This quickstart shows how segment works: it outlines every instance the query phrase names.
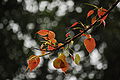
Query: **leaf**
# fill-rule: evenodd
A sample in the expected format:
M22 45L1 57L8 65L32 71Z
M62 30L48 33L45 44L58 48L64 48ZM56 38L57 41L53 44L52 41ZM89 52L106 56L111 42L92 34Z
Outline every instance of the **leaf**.
M42 36L44 36L48 34L49 30L40 30L37 32L36 33Z
M70 36L70 33L68 33L65 35L66 37Z
M38 56L32 55L31 55L27 61L28 65L28 67L30 70L31 71L37 67L40 61L40 58Z
M107 12L109 10L107 10L103 8L99 8L97 12L99 18Z
M74 62L78 65L80 61L80 57L79 54L76 54L75 57Z
M69 68L69 64L66 62L65 61L65 66L67 67L61 68L63 72L66 72Z
M88 52L91 53L95 47L96 45L94 38L88 38L84 40L84 44Z
M94 16L91 21L91 22L93 25L96 21L96 16Z
M51 39L53 39L55 38L55 33L53 31L49 31L48 34L49 41Z
M61 60L65 60L66 59L66 55L65 57L64 53L60 53L58 56L58 58L63 59Z
M76 22L70 26L70 28L75 26L80 23L78 22Z
M53 62L53 66L58 69L60 68L64 68L65 66L64 62L60 59L58 58L56 58Z
M58 43L58 47L62 46L64 44L62 43ZM64 47L61 48L64 49Z
M48 45L48 49L46 50L54 50L54 48L55 50L54 45ZM52 46L53 46L53 47L52 48Z
M89 12L88 10L87 17L88 18L90 16L94 13L94 10L90 10Z
M56 43L57 42L56 39L52 38L51 40L50 38L51 43Z

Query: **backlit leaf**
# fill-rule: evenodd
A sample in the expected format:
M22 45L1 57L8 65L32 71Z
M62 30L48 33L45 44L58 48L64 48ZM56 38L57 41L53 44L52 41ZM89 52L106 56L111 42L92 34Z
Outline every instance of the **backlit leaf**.
M80 23L78 22L76 22L70 26L70 28L75 26Z
M32 57L31 55L27 61L28 65L28 67L30 70L31 71L37 67L40 61L40 58L38 56L32 55Z
M48 38L51 39L55 38L55 33L53 31L49 31L48 34Z
M105 14L108 10L107 10L103 8L99 8L97 12L98 16L99 17L100 17Z
M58 69L60 68L64 68L65 66L64 62L60 59L58 58L56 58L53 62L53 66Z
M48 34L49 30L40 30L37 32L36 33L42 36L44 36Z
M90 10L89 12L88 10L87 17L91 16L94 12L94 10Z
M96 16L94 16L91 21L92 24L94 24L96 20Z
M74 62L78 65L80 61L80 57L79 54L76 54L75 57Z
M96 45L94 38L88 38L84 40L84 44L88 52L91 53L95 47Z
M68 33L64 36L68 37L70 34L71 33Z

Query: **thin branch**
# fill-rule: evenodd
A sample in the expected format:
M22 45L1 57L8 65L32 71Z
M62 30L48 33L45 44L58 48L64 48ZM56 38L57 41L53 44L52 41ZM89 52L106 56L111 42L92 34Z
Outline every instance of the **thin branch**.
M92 23L87 29L83 30L84 31L76 35L72 38L64 43L63 45L58 47L51 52L51 53L47 53L39 56L39 57L50 54L55 51L56 51L68 44L72 41L73 41L80 36L86 32L90 29L96 24L97 24L98 21L111 12L112 9L115 8L115 7L118 3L120 0L117 0L108 10L106 13L95 21L93 25Z

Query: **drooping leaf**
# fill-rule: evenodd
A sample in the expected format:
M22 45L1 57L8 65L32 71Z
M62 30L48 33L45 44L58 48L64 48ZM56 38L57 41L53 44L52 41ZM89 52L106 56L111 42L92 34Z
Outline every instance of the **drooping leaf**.
M31 71L37 67L40 61L40 58L38 56L34 55L32 55L32 57L31 55L27 61L28 65L28 67L30 70Z
M37 32L36 33L42 36L44 36L48 34L49 30L40 30Z
M80 57L79 54L76 54L75 57L74 62L78 65L80 61Z
M67 72L65 71L69 70L69 65L66 61L65 63L65 67L63 68L61 68L63 72Z
M91 16L94 12L94 10L90 10L89 12L88 10L87 17Z
M88 52L91 53L95 47L96 46L96 42L95 42L94 38L88 38L84 40L84 44Z
M56 58L53 62L53 66L58 69L60 68L64 68L65 66L64 62L60 59L58 58Z
M94 24L96 20L96 16L94 16L91 21L92 24Z

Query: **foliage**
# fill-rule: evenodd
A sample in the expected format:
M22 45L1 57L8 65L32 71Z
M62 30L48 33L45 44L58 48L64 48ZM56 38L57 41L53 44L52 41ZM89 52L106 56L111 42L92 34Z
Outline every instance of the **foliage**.
M85 37L85 40L84 38L83 43L87 51L90 53L95 49L96 45L95 39L91 36L89 32L86 32L90 29L93 28L96 23L101 23L99 24L103 23L104 27L106 25L105 21L108 15L108 10L104 8L99 8L96 6L91 4L87 4L96 8L92 10L89 10L87 14L87 18L92 17L91 20L91 24L87 25L89 26L84 25L81 21L78 21L72 24L70 27L66 28L68 32L65 36L66 36L66 40L65 43L59 43L55 38L56 34L52 31L48 30L40 30L35 33L41 37L39 38L44 40L39 41L43 44L40 45L40 49L38 49L42 51L42 55L37 56L33 55L28 59L28 67L30 70L31 71L36 68L40 61L39 57L43 57L42 56L54 53L55 51L61 49L62 51L62 53L56 53L58 54L58 57L53 61L53 65L56 69L60 69L64 72L68 71L70 69L70 65L67 61L67 57L70 57L75 63L75 64L79 65L80 63L80 56L81 55L77 54L74 56L72 56L74 55L69 53L69 56L66 56L66 53L64 53L63 54L64 50L68 50L72 48L70 48L71 42L73 46L74 39L79 38L79 35L81 39L81 37ZM72 31L77 35L72 36L70 32L71 31ZM79 23L82 26L78 27ZM80 32L76 34L76 31L78 31ZM45 53L48 52L50 53ZM95 16L92 16L93 15Z

